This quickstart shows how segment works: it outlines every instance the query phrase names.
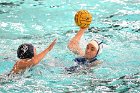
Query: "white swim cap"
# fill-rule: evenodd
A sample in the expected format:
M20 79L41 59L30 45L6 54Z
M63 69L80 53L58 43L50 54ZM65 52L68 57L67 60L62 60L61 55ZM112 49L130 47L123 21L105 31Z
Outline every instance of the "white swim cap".
M99 45L97 41L93 40L89 42L91 44L95 47L98 52L99 50Z

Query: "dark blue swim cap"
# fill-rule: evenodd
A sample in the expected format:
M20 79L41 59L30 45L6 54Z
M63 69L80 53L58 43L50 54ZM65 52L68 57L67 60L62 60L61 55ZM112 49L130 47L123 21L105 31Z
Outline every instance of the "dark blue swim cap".
M34 58L34 48L32 44L24 44L20 45L17 51L17 57L21 59L23 59L30 58L30 60L33 56Z

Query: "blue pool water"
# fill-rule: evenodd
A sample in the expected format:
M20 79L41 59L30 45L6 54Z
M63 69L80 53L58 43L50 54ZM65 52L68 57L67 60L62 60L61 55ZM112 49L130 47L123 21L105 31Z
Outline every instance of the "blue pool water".
M140 0L0 0L0 75L1 79L0 80L0 93L40 93L72 93L82 93L104 93L108 92L123 93L140 93L140 28ZM75 35L79 28L75 26L74 19L74 14L81 9L85 9L92 13L93 16L93 20L90 26L89 31L87 31L82 39L81 44L86 47L84 44L93 39L97 39L103 41L103 45L102 52L98 58L103 63L98 66L91 69L92 70L77 73L69 74L64 71L64 68L71 66L74 64L73 60L76 56L67 48L67 44L70 39ZM6 77L5 74L11 70L17 59L16 55L16 51L19 45L23 43L31 43L37 48L37 52L39 52L46 48L49 44L54 38L58 38L57 43L54 48L38 65L34 67L29 71L27 70L23 75L12 77Z

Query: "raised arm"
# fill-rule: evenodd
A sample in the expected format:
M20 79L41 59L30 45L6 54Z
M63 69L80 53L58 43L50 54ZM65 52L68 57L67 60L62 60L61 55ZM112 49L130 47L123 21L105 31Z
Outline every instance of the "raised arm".
M84 33L87 29L88 28L82 29L80 27L80 29L77 33L70 41L68 44L68 47L72 52L81 56L84 56L84 52L81 48L79 44L80 40Z
M45 49L45 50L38 54L33 57L34 64L38 64L44 57L48 52L52 49L56 42L56 38L48 47L48 48Z

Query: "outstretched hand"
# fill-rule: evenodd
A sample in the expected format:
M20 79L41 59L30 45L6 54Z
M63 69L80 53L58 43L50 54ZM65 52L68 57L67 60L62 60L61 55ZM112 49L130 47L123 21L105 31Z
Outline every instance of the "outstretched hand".
M54 40L48 47L49 52L50 51L56 43L56 40L58 39L54 39Z

